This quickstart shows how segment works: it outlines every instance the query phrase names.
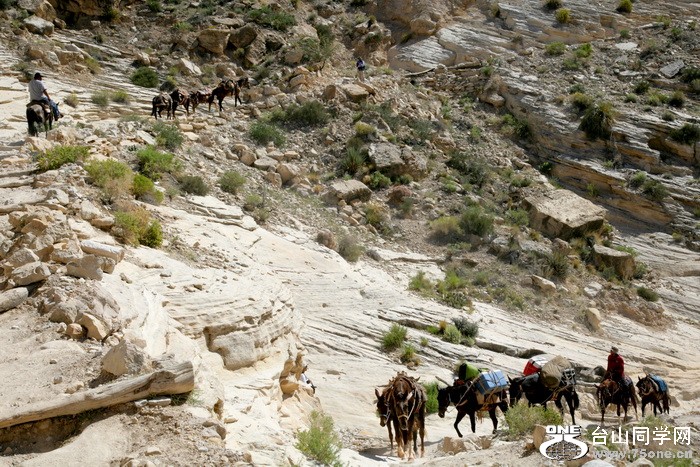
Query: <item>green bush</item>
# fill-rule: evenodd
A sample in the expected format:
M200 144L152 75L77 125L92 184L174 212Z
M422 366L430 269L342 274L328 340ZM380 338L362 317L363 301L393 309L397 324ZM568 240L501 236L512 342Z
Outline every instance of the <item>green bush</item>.
M69 106L75 108L77 107L79 103L79 99L77 94L73 91L70 95L63 99L63 103L64 102Z
M279 31L284 31L297 24L294 16L281 9L274 10L269 6L263 6L262 8L254 9L248 13L248 18L252 21L263 26L267 26Z
M416 139L421 143L427 140L430 140L434 128L432 122L428 120L422 119L413 119L408 121L408 126L412 129Z
M389 187L392 183L390 178L378 171L374 171L370 176L370 179L368 183L368 186L373 189L380 189Z
M342 236L338 244L338 252L346 261L353 262L357 261L364 252L364 248L360 245L357 242L353 237L349 236Z
M482 160L466 152L452 152L447 162L448 166L456 170L462 175L466 177L466 181L472 185L480 188L489 180L490 172L486 163Z
M584 43L577 48L574 53L576 57L581 58L588 58L592 55L593 51L592 46L590 43Z
M527 210L521 209L517 209L513 210L507 210L505 214L507 220L513 224L520 226L527 226L529 223L529 214Z
M650 83L645 80L643 80L638 82L635 86L633 90L635 94L641 95L645 94L649 91L650 87Z
M363 167L366 161L366 157L364 151L359 147L348 145L346 149L346 153L340 162L340 167L343 172L353 175L359 172Z
M426 294L432 291L433 285L431 281L426 277L426 273L423 271L419 271L416 275L412 277L409 283L409 290L417 291Z
M162 202L164 196L162 192L156 188L154 182L149 178L141 174L137 174L133 177L131 189L132 194L138 199L159 204Z
M398 324L392 324L391 329L382 336L382 348L386 351L391 351L400 348L404 343L406 339L408 330L407 328Z
M683 92L681 91L675 91L668 100L668 105L678 108L684 107L683 106L685 102L685 96Z
M483 209L478 206L469 206L461 216L459 223L460 227L465 234L471 234L483 237L493 232L493 226L494 220L493 216L483 211Z
M646 195L649 198L656 201L661 201L668 195L668 191L666 187L660 182L656 180L649 179L644 182L641 188L642 193Z
M641 286L637 288L637 295L647 301L654 302L658 301L659 297L658 293L651 289Z
M103 108L108 106L109 100L109 93L106 91L98 91L92 93L91 98L91 102L96 105Z
M631 177L629 181L629 185L630 187L635 189L641 187L647 179L647 175L646 172L640 171L638 171Z
M446 326L442 337L444 341L452 343L457 344L461 343L462 339L462 335L458 328L454 324L450 324Z
M544 5L547 9L552 10L556 10L562 7L562 3L561 0L546 0Z
M227 193L236 194L241 187L245 184L247 180L245 176L242 175L235 171L226 171L219 179L219 185L222 190Z
M151 219L150 215L144 208L136 208L129 211L118 211L114 213L115 223L112 229L113 235L125 243L136 246L140 244L155 248L162 244L162 227L158 221Z
M620 0L620 1L616 10L617 11L621 13L631 13L633 8L633 4L632 0Z
M430 223L431 235L437 240L447 242L455 242L459 240L463 234L459 218L454 216L446 216L434 220Z
M478 323L470 320L464 317L458 317L453 319L454 324L464 338L474 339L478 337L479 327Z
M685 67L681 75L681 81L687 83L691 83L696 80L700 79L700 67Z
M158 146L163 147L169 150L174 150L181 146L182 142L185 140L180 130L175 125L161 122L157 122L153 124L153 130L156 134L156 141Z
M147 0L146 3L147 6L150 11L155 13L163 11L162 10L162 5L160 1L161 0Z
M559 56L564 54L566 50L566 45L562 42L556 41L558 42L553 42L549 44L545 48L545 53L550 56Z
M426 414L430 414L437 413L439 408L439 404L437 399L438 391L438 382L431 382L423 384L426 394L427 398L426 402L425 409Z
M249 133L250 138L259 144L265 145L271 142L277 147L282 147L285 143L285 137L277 127L268 123L257 121L250 126Z
M85 169L90 177L94 185L99 187L104 188L109 181L117 179L125 179L133 176L133 173L129 166L122 162L112 159L106 159L108 160L92 161L85 165Z
M561 252L555 252L550 255L546 256L546 259L548 268L551 272L552 276L557 277L563 279L567 277L569 268L569 261L567 255Z
M203 177L197 176L183 176L180 180L180 186L182 190L186 193L192 194L200 196L205 196L209 192L209 188L202 178Z
M571 19L571 14L569 9L563 8L559 8L561 9L556 10L555 17L558 23L562 24L566 24L570 23Z
M672 140L682 144L691 145L695 144L698 141L700 141L700 126L693 124L686 123L682 127L678 129L674 129L669 132L669 136Z
M529 139L532 133L529 125L527 121L521 120L511 114L505 114L502 119L502 125L510 129L512 133L523 139Z
M152 220L139 239L140 244L149 247L153 248L157 248L162 245L163 236L162 229L160 222L156 220Z
M610 138L612 125L615 119L615 114L612 105L606 102L594 104L585 111L580 124L579 128L585 132L587 137L594 140L600 138L606 139Z
M111 100L116 103L127 104L129 104L131 99L129 95L126 91L122 90L118 90L111 93Z
M149 88L157 88L159 80L157 73L152 69L148 67L140 67L131 75L130 79L132 83L138 86Z
M8 9L16 4L16 0L0 0L0 11L3 11Z
M505 413L505 417L508 428L508 433L511 438L517 438L531 435L535 425L562 425L562 417L558 411L552 410L546 410L540 406L536 406L530 407L526 404L521 402L512 407Z
M401 351L400 360L402 363L417 362L416 348L412 344L408 343L404 343Z
M66 164L73 163L88 157L89 153L88 147L84 146L58 146L41 153L36 160L39 170L42 171L55 170Z
M163 174L168 173L175 173L179 169L179 165L175 158L174 154L159 151L150 145L137 152L137 156L139 165L139 171L144 175L153 180L160 180Z
M317 101L308 101L301 105L292 104L283 111L278 110L272 113L270 120L273 122L282 124L289 127L298 128L303 128L324 125L330 120L330 116L321 102Z
M361 137L367 137L376 133L376 128L369 124L361 121L357 121L354 126L356 134Z
M576 109L580 111L584 111L591 107L594 102L592 97L587 95L583 93L578 93L578 92L571 95L570 99L572 104Z

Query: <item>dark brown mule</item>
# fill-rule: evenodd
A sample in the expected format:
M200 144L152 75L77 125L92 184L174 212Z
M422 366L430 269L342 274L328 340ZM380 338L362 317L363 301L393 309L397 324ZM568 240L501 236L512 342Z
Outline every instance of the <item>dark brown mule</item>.
M27 106L26 111L26 115L28 126L28 131L30 136L38 136L39 132L35 124L43 125L46 135L52 127L53 118L53 114L50 109L35 101L31 101Z
M394 432L399 433L398 419L393 415L395 415L389 407L387 401L387 397L392 381L381 393L375 388L375 394L377 398L377 412L380 418L380 426L387 427L390 444L390 454L393 454L393 450ZM414 436L414 450L417 449L416 442L416 436ZM413 435L417 435L416 431ZM393 426L393 432L392 429L392 424Z
M170 96L164 93L162 93L152 99L152 111L151 115L155 117L157 121L158 117L162 118L162 114L163 110L166 110L166 115L168 119L172 118L171 114L172 108L172 100Z
M413 378L402 372L391 380L385 394L386 405L391 412L391 418L396 430L398 456L403 459L407 453L409 461L415 458L414 451L417 451L417 433L421 438L421 458L424 454L425 418L425 408L427 396L423 387ZM411 446L411 439L414 439L414 447Z
M440 418L444 418L446 411L450 404L454 404L457 409L457 416L454 427L459 437L463 436L458 427L464 416L468 414L470 418L472 432L475 433L476 427L476 411L487 410L493 423L493 434L497 433L498 421L496 415L496 408L500 408L504 415L508 408L508 392L505 390L490 395L486 401L480 403L475 384L472 382L465 384L438 389L438 414Z
M606 407L610 404L615 404L617 407L617 416L619 417L621 413L621 407L624 407L624 417L623 422L627 420L627 416L628 408L630 404L634 407L635 413L635 417L638 418L637 413L637 407L636 392L632 384L629 385L629 393L617 382L610 379L604 379L600 385L596 385L596 397L602 414L601 419L601 425L604 425L604 418Z
M223 110L222 103L225 97L233 95L234 97L234 105L237 106L239 102L242 104L240 97L240 91L242 87L250 88L249 78L245 77L239 79L236 81L229 79L225 81L221 81L211 93L208 100L209 107L209 111L211 111L211 106L214 100L217 99L220 113Z
M175 113L178 106L184 107L186 111L186 115L189 116L189 109L191 100L189 92L176 88L170 95L172 102L172 115L174 119Z
M240 97L240 93L242 88L244 87L249 89L250 87L249 79L247 76L236 81L234 89L234 105L237 106L239 102L242 106L242 101Z
M652 404L655 417L657 414L670 413L670 408L668 391L661 391L658 384L648 374L643 378L639 377L636 385L639 391L639 395L641 399L641 404L642 416L645 417L645 408L647 404Z
M190 103L192 108L192 112L195 112L197 106L201 103L207 102L211 94L211 90L205 89L207 90L198 90L190 92Z

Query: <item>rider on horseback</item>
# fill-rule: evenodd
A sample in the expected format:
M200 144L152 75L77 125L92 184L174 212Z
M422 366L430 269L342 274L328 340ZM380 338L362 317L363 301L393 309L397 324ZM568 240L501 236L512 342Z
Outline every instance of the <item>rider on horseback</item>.
M612 346L608 358L608 363L606 373L603 379L611 379L619 384L621 389L628 395L631 394L630 387L633 384L631 379L626 377L624 371L624 359L619 354L618 347Z
M42 80L42 75L38 72L36 72L33 79L29 82L28 89L30 96L31 104L34 102L40 103L44 108L47 103L49 105L53 114L55 120L58 120L62 115L58 109L58 105L53 101L52 101Z

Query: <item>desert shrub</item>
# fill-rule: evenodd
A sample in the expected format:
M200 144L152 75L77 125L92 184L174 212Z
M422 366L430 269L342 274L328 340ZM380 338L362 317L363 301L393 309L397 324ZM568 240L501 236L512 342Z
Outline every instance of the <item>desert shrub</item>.
M646 180L647 180L647 176L646 172L641 171L637 171L630 179L628 183L630 187L635 189L641 187Z
M478 206L469 206L461 216L459 221L459 225L463 233L476 235L482 237L493 232L493 226L494 220L493 216L483 211L483 209Z
M401 351L400 360L402 363L415 362L419 361L417 357L416 350L415 346L410 343L404 343Z
M278 110L271 114L270 121L275 123L279 123L289 127L301 128L317 126L326 124L330 120L330 116L321 102L317 101L307 101L301 105L293 104L282 111Z
M91 98L91 102L96 105L103 108L108 106L109 100L109 93L106 91L97 91L92 93Z
M505 114L502 119L502 125L510 129L512 133L523 139L529 139L532 133L531 129L527 121L518 119L518 118L511 114Z
M571 13L569 9L565 8L561 8L556 10L555 17L558 23L562 24L566 24L570 23L571 19Z
M427 278L424 271L419 271L416 275L412 277L409 283L409 290L417 291L423 293L428 293L432 290L433 286L432 282Z
M166 173L174 173L179 169L179 165L175 158L174 154L159 151L150 145L137 152L138 163L140 172L152 180L158 180Z
M407 198L411 197L413 193L407 186L403 185L398 185L400 186L395 186L390 189L387 195L387 199L389 204L394 205L399 205Z
M92 161L85 165L85 169L94 185L103 188L111 180L133 177L133 173L129 166L122 162L112 159L106 159L108 160Z
M180 130L175 125L161 122L157 122L153 124L153 130L156 134L156 141L158 146L163 147L169 150L173 150L181 146L182 142L185 140Z
M261 145L265 145L271 142L277 147L282 147L284 144L286 139L284 135L276 126L260 121L256 121L250 126L249 135L251 139Z
M114 213L115 223L112 230L114 236L125 243L132 245L143 245L155 248L162 244L162 227L158 221L151 219L150 215L144 208L136 208L126 211L118 211Z
M127 91L122 90L118 90L111 93L110 97L113 102L117 103L126 104L130 103L130 96Z
M672 140L682 144L691 145L695 144L698 141L700 141L700 126L693 124L686 123L680 128L671 130L669 133L669 136Z
M8 9L16 4L16 0L0 0L0 11L3 11Z
M342 445L339 436L334 430L334 426L333 419L329 416L316 411L311 412L310 426L309 429L297 433L297 439L296 448L306 456L318 462L323 465L338 467L343 466L339 459L339 455Z
M633 4L632 0L620 0L616 10L617 11L621 13L631 13L633 8Z
M474 322L464 317L458 317L453 319L454 324L464 338L474 339L478 336L479 326L477 322Z
M347 146L345 155L340 162L340 169L345 173L353 175L360 171L366 162L366 156L361 147L350 145Z
M556 56L563 55L566 50L566 45L562 42L556 41L558 42L553 42L549 44L545 48L545 53L550 56Z
M567 277L569 268L569 261L567 255L561 252L555 252L545 257L548 267L551 272L552 276L557 277L562 279Z
M392 183L390 178L378 171L374 171L370 176L370 179L368 183L368 186L373 189L380 189L389 187Z
M75 108L77 107L79 103L79 99L77 93L73 92L63 100L68 106Z
M132 181L131 192L137 199L154 202L156 204L160 204L162 201L164 196L162 192L156 188L154 182L149 178L141 174L135 174Z
M408 122L410 128L412 129L416 139L420 142L426 141L431 139L431 135L433 131L433 124L429 120L419 119L413 119Z
M507 211L506 211L505 215L507 220L513 224L520 226L527 226L529 223L529 214L527 210L521 209L512 209Z
M562 68L569 71L578 70L581 68L582 64L581 60L576 56L575 55L570 57L565 58L562 62Z
M357 242L353 237L349 236L343 236L340 240L338 246L338 252L346 261L353 262L357 261L364 252L364 248L360 245Z
M161 0L146 0L146 5L151 12L157 13L162 11L162 5L160 1Z
M576 48L576 49L574 53L578 58L588 58L592 55L593 51L592 46L590 43L585 43Z
M572 104L576 109L580 111L584 111L593 105L594 101L592 97L587 95L583 93L578 93L578 92L571 95L570 99Z
M158 76L156 72L152 69L148 67L140 67L131 75L130 79L132 83L138 86L149 88L156 88L158 85Z
M508 425L508 430L510 438L516 438L531 434L535 425L562 425L562 417L558 411L552 410L547 410L540 406L528 407L528 404L520 403L508 410L505 414L506 421Z
M443 332L442 338L447 342L458 344L462 342L462 334L456 326L452 324L448 324Z
M266 5L261 8L254 9L248 12L248 18L255 23L280 31L284 31L297 24L293 15L281 9L274 9L271 7Z
M668 194L667 188L660 182L656 180L649 179L644 182L641 188L642 193L652 200L659 201L663 200Z
M651 289L641 286L637 288L637 295L647 301L654 302L658 301L659 297L658 293Z
M490 173L488 167L484 162L484 161L466 152L452 152L449 157L447 164L450 167L456 170L462 175L466 177L466 181L472 185L480 188L488 181Z
M684 107L683 106L685 102L685 96L683 92L681 91L675 91L668 100L668 105L678 108Z
M382 339L382 348L386 351L391 351L400 348L404 343L406 339L408 330L407 328L398 324L392 324L390 330L383 334Z
M610 138L612 125L615 119L614 109L611 104L605 102L594 104L585 111L580 124L579 128L585 132L588 138L593 139L601 138L606 139Z
M545 7L550 10L556 10L562 7L562 1L560 0L546 0L544 4Z
M205 196L209 192L209 188L202 178L203 177L197 176L188 176L190 175L181 177L179 181L181 189L186 193L192 194L200 196Z
M642 95L648 92L650 88L650 83L645 80L644 80L637 82L633 90L635 94Z
M39 171L55 170L66 164L73 163L88 157L89 153L88 147L84 146L57 146L46 151L38 155L36 159Z
M620 30L620 38L625 39L629 39L631 36L630 31L627 29L624 29Z
M220 187L224 192L232 194L236 194L241 187L245 184L247 180L245 176L242 175L235 171L228 171L221 175L218 182Z
M662 120L669 122L671 122L675 120L675 116L672 112L668 111L666 111L661 115Z
M425 409L426 414L430 414L437 413L439 408L439 404L437 399L438 391L438 382L431 382L429 383L423 384L426 394L427 398L426 402Z
M460 218L453 216L446 216L433 220L430 224L431 234L437 241L452 242L457 242L461 237L463 232L460 226Z
M364 138L376 133L376 128L369 124L361 121L357 121L354 126L356 135Z
M367 224L372 226L381 231L385 231L387 228L389 219L386 212L384 208L377 204L373 203L368 203L364 209L365 218L367 222Z
M687 67L683 69L681 76L681 81L687 83L691 83L696 80L700 78L700 67Z

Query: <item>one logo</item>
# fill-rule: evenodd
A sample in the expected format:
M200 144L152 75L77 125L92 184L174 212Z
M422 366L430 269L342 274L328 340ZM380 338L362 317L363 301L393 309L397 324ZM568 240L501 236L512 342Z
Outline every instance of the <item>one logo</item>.
M546 434L552 438L542 443L539 449L542 455L549 459L560 461L565 461L578 459L586 455L589 449L586 443L577 439L581 434L581 427L576 425L566 426L551 425L546 427Z

